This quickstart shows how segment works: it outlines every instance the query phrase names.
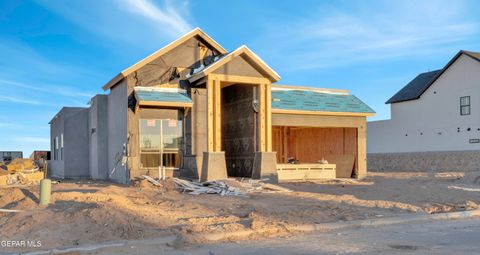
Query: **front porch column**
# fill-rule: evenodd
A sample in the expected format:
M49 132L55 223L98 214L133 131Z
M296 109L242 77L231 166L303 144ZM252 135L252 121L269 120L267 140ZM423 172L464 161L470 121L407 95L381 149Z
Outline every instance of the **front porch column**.
M219 180L227 178L227 173L225 156L225 152L221 151L221 81L207 76L207 129L207 143L208 145L207 152L204 152L202 165L202 169L200 175L200 181L206 181Z

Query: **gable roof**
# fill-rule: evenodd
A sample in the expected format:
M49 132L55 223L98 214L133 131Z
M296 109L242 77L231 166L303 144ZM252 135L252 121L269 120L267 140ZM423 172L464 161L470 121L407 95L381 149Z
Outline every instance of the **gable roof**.
M258 56L245 45L240 46L240 47L226 55L218 59L214 62L206 67L195 72L192 75L189 79L190 83L196 81L216 70L236 57L243 55L250 59L256 66L266 73L269 79L273 82L280 80L280 77L276 71L275 71Z
M131 66L121 72L113 78L106 84L103 87L104 90L108 90L119 82L124 78L130 74L136 71L150 62L154 60L173 49L179 45L192 38L196 36L200 37L207 43L222 54L226 54L227 52L223 47L199 28L197 27L179 38L150 55Z
M450 60L444 68L438 70L422 73L417 76L387 101L386 104L396 103L418 99L457 59L462 55L466 55L480 62L480 53L468 51L461 50Z

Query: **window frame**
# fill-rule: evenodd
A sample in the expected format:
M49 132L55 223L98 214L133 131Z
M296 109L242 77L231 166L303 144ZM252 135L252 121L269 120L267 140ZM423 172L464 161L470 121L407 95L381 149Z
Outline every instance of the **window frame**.
M462 116L466 116L471 115L471 97L469 96L464 96L460 97L460 115ZM464 99L468 99L468 104L463 104L462 100ZM468 113L464 113L463 111L464 107L466 109L468 109Z

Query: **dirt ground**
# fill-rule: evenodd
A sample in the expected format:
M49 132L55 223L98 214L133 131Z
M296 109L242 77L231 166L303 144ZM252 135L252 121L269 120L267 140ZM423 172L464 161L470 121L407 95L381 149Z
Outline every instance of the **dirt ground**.
M175 234L194 242L203 241L193 238L196 233L237 231L238 230L261 230L262 234L249 236L248 239L258 239L268 237L298 234L291 230L292 226L308 223L319 223L383 217L412 213L435 213L476 209L480 199L478 177L480 173L473 173L465 175L461 173L428 174L416 173L379 173L371 172L366 179L359 181L332 181L279 184L294 192L262 192L248 193L244 196L223 196L211 194L199 195L192 195L181 193L176 189L172 180L162 181L162 187L157 187L144 180L131 186L125 186L102 182L86 181L67 181L53 184L52 203L49 207L38 207L39 186L0 188L0 208L24 210L16 213L0 213L0 240L41 240L42 249L64 246L72 246L126 239L149 239ZM22 249L10 249L17 252Z

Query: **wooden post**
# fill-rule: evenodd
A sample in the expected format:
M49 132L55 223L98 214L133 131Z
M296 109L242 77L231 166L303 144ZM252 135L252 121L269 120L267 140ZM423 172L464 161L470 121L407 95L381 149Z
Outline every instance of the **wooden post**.
M259 118L260 126L259 124L260 142L260 151L265 153L266 149L266 103L265 88L265 84L260 84L258 85L259 91L259 95L258 95L260 107L259 114Z
M209 152L213 152L214 148L214 81L207 77L207 129L208 151Z
M358 151L357 174L357 178L362 178L366 177L367 171L366 156L367 158L366 151L366 121L364 120L362 125L361 126L357 128L357 137L358 141L357 144Z
M214 151L216 152L220 152L221 150L221 97L221 83L219 80L215 80L214 83Z
M266 116L266 125L265 123L266 129L266 150L269 152L273 151L272 150L272 118L271 107L272 103L271 96L271 84L266 84L265 98L266 110L265 112Z

